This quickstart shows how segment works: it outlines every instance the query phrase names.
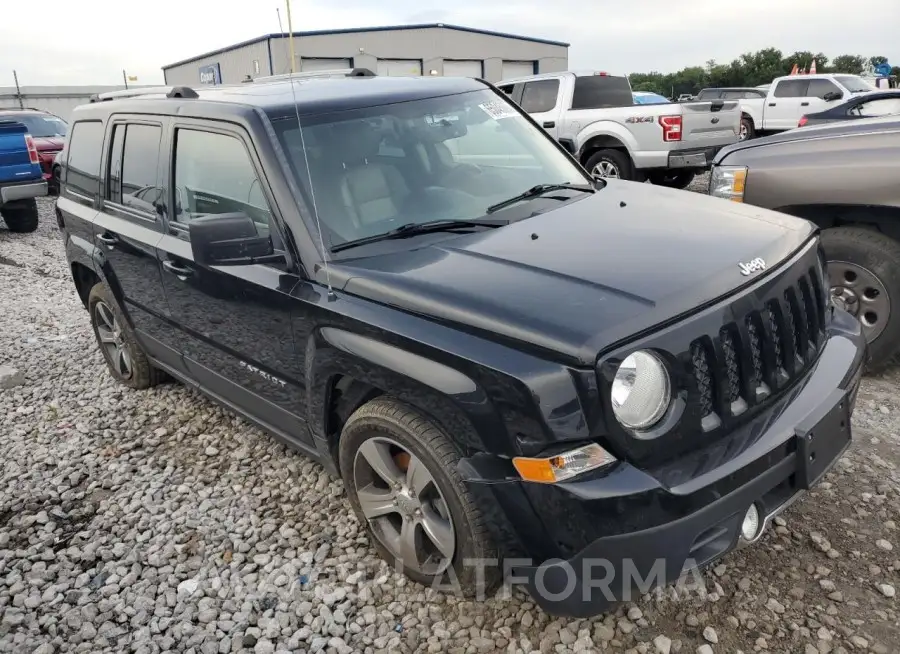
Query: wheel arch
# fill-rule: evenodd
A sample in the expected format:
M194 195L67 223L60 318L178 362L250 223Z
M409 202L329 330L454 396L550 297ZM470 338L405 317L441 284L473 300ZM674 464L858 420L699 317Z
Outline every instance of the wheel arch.
M607 149L613 149L622 151L633 162L630 152L626 144L616 136L608 134L600 134L592 137L586 141L582 147L579 157L579 162L586 167L588 161L593 154L600 150Z
M88 308L88 298L92 287L102 280L93 269L82 263L76 261L71 264L71 271L76 290L81 301L84 307Z
M823 204L819 205L798 205L779 207L777 211L808 220L814 223L821 229L852 226L872 229L900 242L900 207L884 206Z

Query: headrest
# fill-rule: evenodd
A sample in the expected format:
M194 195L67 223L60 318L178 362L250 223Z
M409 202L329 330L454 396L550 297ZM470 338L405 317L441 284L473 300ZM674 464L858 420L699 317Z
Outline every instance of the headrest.
M338 149L336 156L346 164L353 164L360 163L377 153L384 136L383 131L368 121L357 120L333 124L332 133Z

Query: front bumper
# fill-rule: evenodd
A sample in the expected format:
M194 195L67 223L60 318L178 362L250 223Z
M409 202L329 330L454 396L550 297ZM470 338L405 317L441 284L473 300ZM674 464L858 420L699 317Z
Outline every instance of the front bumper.
M757 539L768 522L818 481L833 466L850 443L850 415L854 407L865 354L865 342L857 322L844 312L835 311L826 345L805 378L789 391L779 407L744 426L752 437L744 441L741 450L712 467L707 460L697 475L667 486L655 476L622 462L608 474L566 484L541 485L517 483L552 543L562 543L574 533L590 534L587 545L546 559L531 551L532 561L507 561L511 583L522 583L545 612L557 615L587 617L601 613L617 602L633 600L653 588L674 583L691 570L706 566L732 550ZM516 531L538 540L537 524L524 522L521 512L513 516L515 493L504 483L488 483L481 490L490 489ZM741 522L751 504L756 504L761 518L761 528L749 542L741 537ZM595 537L606 530L613 535ZM533 566L533 558L543 562Z
M28 182L5 186L0 186L0 204L18 200L29 199L46 196L48 192L48 186L46 181L42 180L38 182Z

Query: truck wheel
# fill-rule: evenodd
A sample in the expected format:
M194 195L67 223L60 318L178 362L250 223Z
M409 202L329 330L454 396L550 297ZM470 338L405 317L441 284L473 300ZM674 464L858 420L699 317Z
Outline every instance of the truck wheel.
M678 172L664 171L650 174L649 179L652 184L677 189L685 189L695 179L695 173L692 171L682 171Z
M598 178L615 178L633 181L637 180L634 167L627 153L616 149L601 149L590 156L585 166L591 175Z
M488 532L485 519L465 486L457 469L460 455L446 434L416 409L389 397L378 397L365 404L353 413L342 430L339 449L340 470L353 510L382 558L396 568L401 566L408 577L425 585L456 583L465 596L471 597L480 592L490 594L502 578L497 563L485 566L483 579L471 560L497 558L497 551Z
M739 137L739 141L744 141L749 140L755 137L755 131L752 120L748 117L742 115L740 126Z
M135 389L144 389L154 386L162 381L164 377L162 371L154 368L138 343L119 306L106 286L102 283L98 283L91 289L88 300L88 307L92 325L98 344L112 376L121 383Z
M900 243L874 230L856 227L842 227L824 230L822 237L822 244L826 254L830 290L834 303L854 315L860 320L868 345L867 372L876 372L889 366L899 358L900 338Z
M39 221L39 215L36 201L33 199L28 200L19 200L8 203L0 208L0 212L10 232L27 233L33 232L37 229Z

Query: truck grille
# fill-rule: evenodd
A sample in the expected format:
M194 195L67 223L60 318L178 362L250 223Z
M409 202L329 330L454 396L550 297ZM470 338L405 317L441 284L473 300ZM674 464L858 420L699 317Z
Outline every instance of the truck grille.
M767 299L760 309L752 311L723 326L716 336L705 336L692 341L690 347L690 366L696 386L696 401L703 431L712 431L721 425L723 419L738 416L751 407L760 404L775 391L782 389L798 377L817 356L825 341L826 310L827 304L820 271L817 267L809 267L777 296Z

